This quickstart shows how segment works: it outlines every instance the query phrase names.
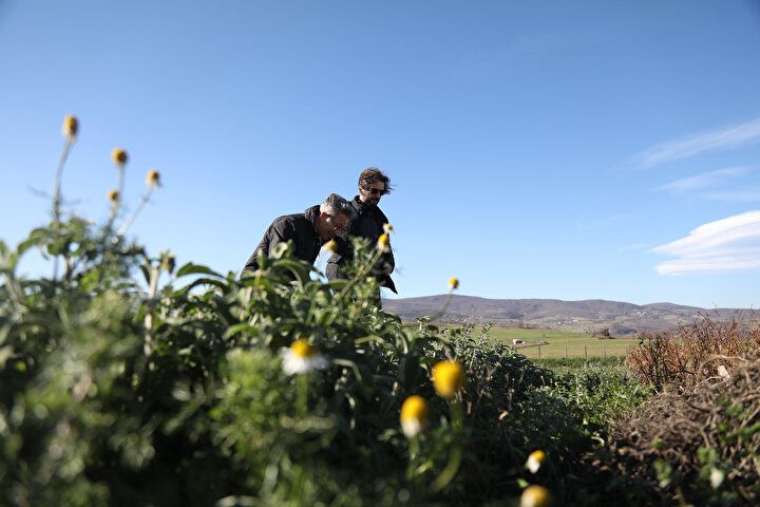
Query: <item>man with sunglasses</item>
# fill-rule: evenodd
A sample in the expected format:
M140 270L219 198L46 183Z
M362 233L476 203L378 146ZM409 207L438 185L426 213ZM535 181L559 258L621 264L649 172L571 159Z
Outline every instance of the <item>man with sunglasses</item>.
M368 239L373 246L377 244L378 239L384 231L384 225L389 223L388 219L378 206L382 196L391 193L390 178L379 169L374 167L366 168L360 175L358 182L358 193L350 203L355 213L349 232L349 236L358 236ZM326 267L326 276L331 280L342 277L341 267L352 255L350 241L338 241L338 251L331 256ZM384 254L373 271L381 285L397 293L395 285L390 276L395 266L395 260L389 244L388 251Z
M265 232L264 236L249 258L242 271L255 271L258 267L257 259L259 251L270 257L279 243L292 242L294 256L309 263L314 263L323 244L335 238L346 234L354 212L351 204L345 198L333 193L328 196L320 205L310 207L303 213L282 216L275 219Z

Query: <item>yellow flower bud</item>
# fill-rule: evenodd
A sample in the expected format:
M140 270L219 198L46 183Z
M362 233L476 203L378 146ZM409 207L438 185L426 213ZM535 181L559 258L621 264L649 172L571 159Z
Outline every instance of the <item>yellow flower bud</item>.
M404 401L401 408L400 419L403 433L409 438L416 436L419 432L423 430L427 423L428 405L424 398L418 395L412 395Z
M540 468L546 457L544 451L540 450L534 450L529 456L527 460L525 465L531 473L536 473Z
M107 194L108 200L112 203L110 204L115 205L119 203L120 197L118 190L110 190Z
M389 223L387 223L383 225L383 230L385 233L390 234L393 232L394 232L394 226Z
M79 127L79 123L77 118L72 115L67 115L64 119L62 130L63 135L71 141L75 139L77 135Z
M451 290L455 290L458 289L459 285L459 279L456 277L451 277L448 283Z
M521 496L520 507L548 507L551 503L551 496L549 492L545 487L537 485L531 485L524 490Z
M111 155L112 160L117 167L123 167L127 163L128 159L128 155L126 151L120 148L113 148Z
M323 249L333 253L337 253L338 247L337 243L335 240L331 240L329 241L323 245Z
M161 177L158 171L154 169L151 169L147 172L145 180L146 184L149 188L154 188L161 185Z
M172 274L175 268L176 264L176 259L173 255L169 254L162 257L161 262L161 268L168 272L170 274Z
M464 382L464 373L461 364L454 360L447 360L436 363L432 371L434 387L438 395L444 398L449 399L453 398L462 387Z
M389 246L390 242L388 233L384 233L379 236L377 243L377 246L380 251L385 253L389 250Z

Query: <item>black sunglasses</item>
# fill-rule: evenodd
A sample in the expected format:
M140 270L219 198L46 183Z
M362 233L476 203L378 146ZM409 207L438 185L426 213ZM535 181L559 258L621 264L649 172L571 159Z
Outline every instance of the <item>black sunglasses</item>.
M387 192L386 191L385 189L381 189L368 187L363 187L364 190L369 193L374 195L375 194L383 195Z

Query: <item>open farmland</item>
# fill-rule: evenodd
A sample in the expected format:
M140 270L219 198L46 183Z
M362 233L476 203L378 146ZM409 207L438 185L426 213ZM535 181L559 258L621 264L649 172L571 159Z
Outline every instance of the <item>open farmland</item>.
M625 356L627 352L637 346L639 342L638 338L627 338L601 339L582 333L551 329L530 329L503 327L492 327L489 332L489 336L501 343L511 346L513 339L523 339L527 344L517 347L518 352L529 358L600 357Z

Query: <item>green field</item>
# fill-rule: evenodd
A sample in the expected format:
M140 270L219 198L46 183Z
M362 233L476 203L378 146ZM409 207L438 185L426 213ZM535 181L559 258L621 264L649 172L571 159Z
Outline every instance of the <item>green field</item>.
M517 347L517 351L529 358L597 357L625 356L629 350L637 346L638 338L630 338L598 339L587 334L553 329L531 329L499 327L495 326L488 331L489 336L507 345L512 345L512 340L518 338L526 341L526 345Z

